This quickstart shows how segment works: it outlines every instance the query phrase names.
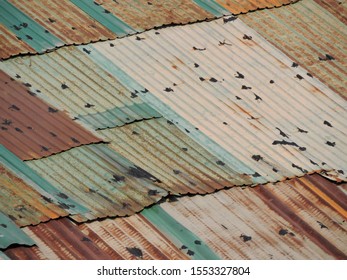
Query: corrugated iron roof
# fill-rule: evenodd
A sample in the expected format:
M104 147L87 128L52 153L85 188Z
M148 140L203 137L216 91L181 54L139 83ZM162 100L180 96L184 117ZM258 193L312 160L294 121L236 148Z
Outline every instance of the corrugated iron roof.
M98 144L78 147L62 153L38 160L26 162L29 166L68 197L72 197L79 203L91 211L85 214L73 216L73 218L79 222L89 219L93 219L110 216L121 216L130 215L141 210L146 206L151 205L168 194L158 179L109 148L104 144Z
M112 148L134 163L152 174L161 181L165 189L174 194L201 193L209 193L227 186L253 184L252 177L240 174L231 167L225 164L215 155L211 153L176 127L173 123L163 118L138 122L112 129L100 130L100 134L107 139L111 140L110 147Z
M117 78L111 75L88 57L85 54L83 46L81 50L71 46L44 55L28 57L19 57L3 62L0 68L7 72L11 77L19 82L26 84L30 84L39 97L48 103L54 104L58 109L68 111L71 117L82 122L95 129L102 129L126 124L137 120L146 119L154 117L160 117L159 113L138 98L136 92L131 92L120 83ZM62 88L63 82L67 87Z
M2 144L22 159L26 160L43 157L85 144L103 142L89 131L88 131L74 122L64 113L36 97L36 92L31 89L32 85L28 83L21 84L15 81L0 70L0 103L1 117L0 144ZM61 88L68 88L68 86L62 81Z
M208 258L210 255L200 255L208 249L225 259L325 259L346 258L347 251L346 242L347 237L346 222L346 202L347 196L340 191L335 184L318 175L308 175L276 184L268 184L251 188L232 188L204 196L171 197L170 200L131 217L110 219L85 223L78 226L64 218L35 226L25 227L23 231L36 242L37 246L29 248L18 247L5 250L6 255L14 259L89 259L107 258L100 251L114 259L163 259Z
M0 164L0 202L1 200L0 211L13 220L18 226L33 225L63 216L67 216L69 213L64 210L57 205L48 200L45 200L42 195L13 173Z
M323 170L336 170L345 180L347 172L345 161L347 148L345 140L347 131L346 120L346 102L332 91L316 79L309 76L303 68L297 67L293 61L280 52L238 19L226 24L221 20L162 30L157 35L155 30L143 33L141 42L131 37L113 41L114 46L110 47L109 43L103 42L88 46L88 55L116 77L131 90L138 90L140 98L169 120L178 126L184 133L216 155L220 156L220 160L241 173L252 175L261 183L280 180Z
M334 4L336 12L332 9L326 10L327 5L330 6L331 1L325 0L319 1L322 5L326 3L323 7L312 0L298 2L283 9L264 10L253 14L245 15L240 16L240 19L258 32L263 37L289 56L298 64L308 70L310 74L319 79L347 100L347 73L346 69L347 51L347 30L345 25L338 14L343 15L343 5Z
M13 245L26 245L30 246L34 245L34 241L27 235L8 218L7 216L0 212L0 249L5 249L10 246Z
M2 10L0 14L0 22L5 25L7 29L4 42L11 39L17 45L22 45L22 48L4 49L8 50L1 52L1 58L5 59L18 54L33 53L33 49L39 53L65 45L76 44L83 44L128 35L158 27L174 24L185 24L227 15L243 13L259 9L277 7L295 2L291 0L264 0L260 1L250 0L241 1L237 0L198 0L140 1L130 0L125 3L109 0L99 1L87 0L83 1L67 0L58 1L48 0L43 1L7 0L1 0ZM22 40L27 44L22 44Z

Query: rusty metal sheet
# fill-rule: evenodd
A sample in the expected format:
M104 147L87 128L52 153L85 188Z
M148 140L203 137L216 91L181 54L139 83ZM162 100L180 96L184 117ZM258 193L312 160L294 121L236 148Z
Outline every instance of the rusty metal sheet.
M0 107L1 117L0 143L14 153L23 160L35 159L51 155L80 145L101 142L103 141L81 126L72 121L66 114L60 111L53 106L45 103L37 97L35 91L32 90L32 85L28 83L20 84L0 70ZM61 88L68 88L68 86L63 80L61 84Z
M263 10L253 14L241 15L240 19L256 31L267 40L273 44L282 51L292 58L294 62L307 69L310 74L319 79L337 93L347 99L347 73L346 69L347 51L347 29L345 24L339 20L335 13L331 13L326 10L326 5L322 6L318 4L313 0L308 0L299 2L282 9ZM320 3L327 3L323 1Z
M74 198L74 200L88 208L90 212L78 215L73 215L72 218L79 222L99 218L131 215L141 210L145 207L155 203L167 194L165 187L157 178L141 168L111 149L105 144L98 144L78 147L46 158L26 162L29 166L68 197Z
M297 2L298 0L214 0L218 3L223 7L228 10L234 14L242 14L261 9L265 9L279 7Z
M339 20L345 24L347 24L347 3L346 1L334 0L313 0L327 10L329 12L339 19Z
M34 240L37 245L30 248L20 247L4 250L5 255L13 259L97 259L101 258L124 259L181 259L194 258L194 251L189 249L194 248L198 251L204 243L223 259L346 259L347 250L346 243L347 233L346 216L347 195L339 189L337 184L331 182L318 175L307 175L301 178L297 178L276 184L268 184L251 188L241 188L237 187L224 190L205 196L196 196L170 197L158 206L147 208L144 212L127 217L82 223L77 226L66 218L55 220L35 226L23 228L24 232ZM175 232L169 230L173 224L178 230L172 228ZM194 239L188 238L188 230ZM184 240L183 246L176 240Z
M81 49L71 46L41 56L23 57L17 57L3 62L0 66L3 70L14 79L19 82L31 85L38 97L62 110L67 111L72 118L85 124L94 129L104 129L110 127L120 126L137 120L146 119L154 117L160 117L159 113L138 98L136 92L131 92L118 81L116 77L112 76L93 61L85 55L84 47ZM69 88L62 88L63 81Z
M219 158L212 154L180 130L171 122L163 118L137 122L121 127L99 131L105 139L111 140L110 147L121 154L125 157L152 174L162 182L164 188L171 193L175 194L200 193L209 193L227 186L253 184L251 176L240 175L231 167L227 165Z
M44 199L42 195L21 179L9 170L0 164L0 211L7 216L18 226L23 227L21 226L33 225L53 219L54 219L70 214L57 205L53 203L48 199Z
M107 10L121 19L132 27L139 31L143 31L164 25L175 24L186 24L186 23L199 21L214 17L212 14L197 5L194 1L188 0L157 1L138 0L122 1L117 2L110 0L94 1L94 5L98 4L103 8Z
M238 173L251 175L254 184L278 181L314 172L335 170L346 180L347 173L345 160L347 148L346 138L347 134L347 102L290 59L238 19L226 23L221 19L215 21L161 30L158 35L154 30L141 34L142 41L131 37L113 41L114 46L110 47L109 42L102 42L87 46L88 56L116 77L131 90L138 90L140 98L177 126L182 132L205 148L211 153L218 156L222 162L233 167Z
M144 218L138 215L129 217L113 219L108 219L77 225L67 219L61 219L38 225L22 229L34 239L38 245L30 248L20 247L5 250L5 255L12 259L101 259L140 259L144 260L151 259L161 260L170 259L187 259L186 255Z
M2 24L0 24L0 40L1 44L0 51L0 59L6 59L8 58L15 53L35 53L35 50L32 48L27 44L21 40L18 39L15 34L14 34ZM6 44L2 44L2 42L6 42Z
M68 0L53 1L48 0L42 1L10 0L11 3L42 26L47 30L62 40L66 44L82 44L109 39L115 39L116 35L105 27L89 16Z
M183 197L174 202L161 204L162 208L174 218L197 235L217 253L226 259L346 259L347 253L346 195L339 191L336 184L332 183L318 175L309 176L305 176L279 183L275 185L269 184L252 188L234 188L206 196Z

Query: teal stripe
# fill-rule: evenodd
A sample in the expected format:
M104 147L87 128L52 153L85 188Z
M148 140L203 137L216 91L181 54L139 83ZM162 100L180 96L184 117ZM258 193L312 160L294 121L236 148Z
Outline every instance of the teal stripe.
M47 33L45 28L32 19L10 3L5 0L0 0L1 9L0 14L0 22L4 25L18 37L22 39L26 43L38 52L43 52L49 49L64 45L64 42L49 32Z
M32 187L42 195L52 199L53 201L57 202L57 204L62 206L65 210L71 214L81 214L89 212L87 208L79 204L70 198L61 198L61 192L57 189L51 184L40 176L24 162L22 161L2 145L0 143L0 163L1 163L12 171L18 176L28 183Z
M157 97L150 92L142 93L146 89L136 81L91 45L86 48L91 52L88 56L96 62L101 67L110 73L120 81L128 90L133 91L137 90L140 93L139 96L145 103L150 105L153 109L167 119L174 122L179 129L212 154L214 155L226 164L236 172L240 174L253 174L256 172L247 166L206 135L199 131L190 123L174 111ZM259 184L266 183L267 179L263 177L252 177L252 183ZM82 51L84 46L77 47ZM191 132L189 133L185 132L187 128Z
M194 2L200 6L200 7L213 14L214 16L219 17L226 15L231 15L232 13L223 7L213 0L194 0Z
M1 212L0 213L0 249L4 249L13 244L17 244L30 246L35 245L35 242L26 234L15 224L5 215Z
M138 103L123 107L116 107L103 112L99 112L94 114L83 115L79 115L78 119L92 127L94 129L100 129L111 128L119 126L138 120L148 119L161 116L158 112L148 105L144 103Z
M0 260L10 260L10 259L4 252L0 251Z
M83 0L85 1L77 0L71 0L71 2L77 6L90 16L107 28L119 36L123 36L139 32L128 25L116 16L111 13L106 13L104 8L100 5L96 5L93 0Z
M196 260L217 260L221 259L216 253L212 251L210 247L206 244L197 236L181 224L171 216L158 205L155 205L151 207L143 210L141 214L146 218L157 228L172 241L175 245L179 247L193 259Z

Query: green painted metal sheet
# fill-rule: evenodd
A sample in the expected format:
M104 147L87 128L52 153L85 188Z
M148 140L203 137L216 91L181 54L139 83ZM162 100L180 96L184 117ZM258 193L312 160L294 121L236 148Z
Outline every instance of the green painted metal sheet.
M226 15L230 15L231 13L231 12L227 10L213 0L194 0L194 2L207 11L213 14L214 16L219 17Z
M167 195L167 191L161 187L160 181L152 175L134 164L124 157L104 144L82 146L42 159L28 162L29 166L63 193L68 196L75 197L79 203L86 206L90 211L84 215L72 216L78 222L96 218L132 215L136 212L141 211L144 207L155 203L163 197Z
M88 209L76 202L74 199L70 198L57 189L57 188L41 177L32 169L24 162L22 161L2 145L0 145L0 162L15 173L19 177L21 178L48 200L56 202L60 207L64 209L68 212L72 214L80 214L88 212Z
M83 115L79 115L78 118L81 121L87 124L96 130L101 129L110 128L124 125L140 119L144 119L157 118L162 116L158 112L148 105L144 103L140 104L135 104L120 108L118 107L102 112L93 114ZM141 117L139 119L136 115Z
M28 236L18 227L6 216L4 214L0 212L0 249L4 249L11 245L16 244L32 246L36 243Z
M169 237L177 246L181 246L181 250L187 250L187 254L193 259L198 260L217 260L221 258L213 252L204 242L199 239L200 238L190 231L171 216L158 205L155 205L151 207L145 209L140 213L152 223L163 233Z
M79 1L81 0L71 0L72 4L73 3L81 9L90 16L119 36L124 36L129 34L133 34L137 32L137 30L135 30L117 17L104 8L100 5L95 4L95 2L91 0Z
M14 6L5 0L0 0L1 11L0 14L0 23L4 24L7 28L17 35L17 37L24 41L38 52L40 53L45 51L57 47L65 45L61 40L46 30L40 25L31 18L29 17Z

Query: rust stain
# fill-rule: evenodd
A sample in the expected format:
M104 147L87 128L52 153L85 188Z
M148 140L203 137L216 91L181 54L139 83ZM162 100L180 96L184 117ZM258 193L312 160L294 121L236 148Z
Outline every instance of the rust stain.
M260 185L259 187L254 189L258 196L274 211L281 216L286 220L290 222L296 230L302 232L327 253L331 255L337 259L346 259L347 255L346 255L328 240L321 235L295 213L295 209L290 208L278 197L269 190L266 186Z

